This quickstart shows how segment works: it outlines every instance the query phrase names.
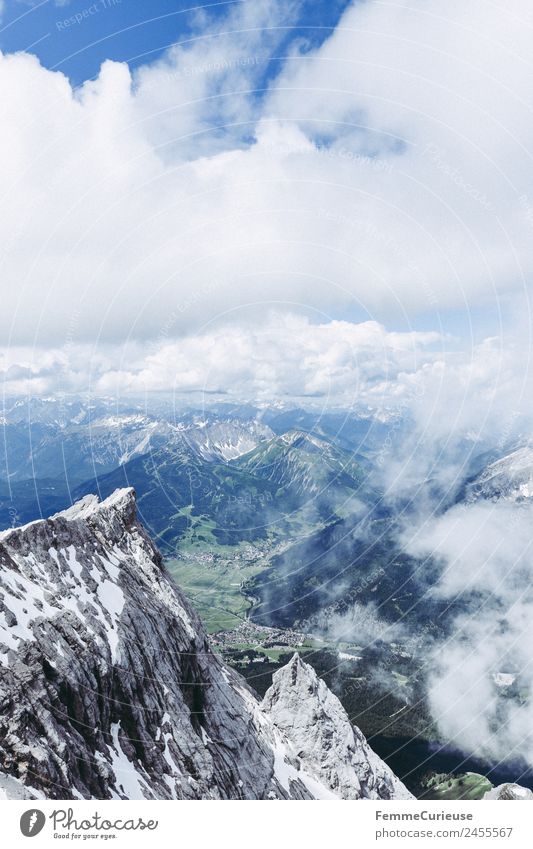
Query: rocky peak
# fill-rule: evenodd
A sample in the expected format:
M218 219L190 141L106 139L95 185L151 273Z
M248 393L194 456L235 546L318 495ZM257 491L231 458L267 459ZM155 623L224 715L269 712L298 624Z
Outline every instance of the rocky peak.
M357 729L353 729L338 700L297 655L277 675L262 704L244 682L213 653L197 615L167 575L158 552L137 520L134 492L126 488L100 503L94 495L49 519L7 531L0 536L0 796L11 798L303 799L308 798L407 798L408 792L375 755Z
M405 787L371 749L362 733L351 724L346 713L339 700L316 674L313 668L295 654L289 663L274 674L272 686L265 695L261 708L281 732L289 739L297 754L311 774L321 778L334 793L345 799L413 798Z

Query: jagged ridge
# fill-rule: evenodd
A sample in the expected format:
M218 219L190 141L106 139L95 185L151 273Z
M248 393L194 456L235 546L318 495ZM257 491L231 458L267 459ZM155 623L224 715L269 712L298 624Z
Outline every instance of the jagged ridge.
M262 704L242 680L213 654L197 615L165 573L159 553L138 522L133 490L119 490L103 502L91 495L60 515L0 534L0 792L10 798L280 798L407 798L408 792L368 746L361 733L351 727L339 701L297 656L277 675Z

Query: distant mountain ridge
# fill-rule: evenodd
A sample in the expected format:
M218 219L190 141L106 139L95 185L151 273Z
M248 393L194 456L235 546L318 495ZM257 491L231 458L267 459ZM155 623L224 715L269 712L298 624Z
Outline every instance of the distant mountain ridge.
M118 487L133 486L137 492L141 517L150 532L165 551L175 551L177 543L186 537L224 545L231 545L299 533L302 528L306 531L336 518L336 509L354 510L360 502L371 503L378 499L378 494L365 484L367 471L350 453L315 435L294 431L278 436L261 423L232 421L208 423L180 429L178 438L169 440L162 446L130 459L112 471L88 480L73 490L76 499L97 490L104 498Z
M0 522L4 528L46 516L67 506L85 493L99 491L109 494L118 486L134 484L144 492L144 471L137 473L138 469L150 468L157 483L160 478L156 466L161 463L163 477L169 462L191 468L218 463L222 465L255 447L260 440L272 437L272 430L259 422L234 420L209 422L197 420L172 424L163 419L153 419L136 411L120 415L108 414L84 424L72 423L60 428L47 424L12 423L4 425L4 481L0 480ZM161 491L156 514L166 510L170 499ZM186 493L191 489L186 480L180 480L180 492ZM184 497L178 500L178 508L191 502ZM209 476L208 470L199 475ZM108 474L112 482L108 485Z
M349 452L335 446L328 440L304 431L292 430L261 443L248 453L240 457L234 464L241 468L275 483L280 487L291 487L295 493L301 493L308 497L323 494L326 498L328 488L335 487L352 493L358 490L366 476L361 464Z

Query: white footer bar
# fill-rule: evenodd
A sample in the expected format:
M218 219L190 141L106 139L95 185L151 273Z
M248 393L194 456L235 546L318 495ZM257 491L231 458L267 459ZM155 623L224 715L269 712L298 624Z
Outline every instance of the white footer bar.
M481 801L477 802L273 802L181 801L177 802L127 801L78 801L74 802L44 801L29 802L5 801L0 803L2 828L1 845L7 848L25 846L44 847L66 845L137 847L220 849L224 847L258 849L322 849L405 846L422 848L453 843L454 847L511 847L529 845L533 812L532 802Z

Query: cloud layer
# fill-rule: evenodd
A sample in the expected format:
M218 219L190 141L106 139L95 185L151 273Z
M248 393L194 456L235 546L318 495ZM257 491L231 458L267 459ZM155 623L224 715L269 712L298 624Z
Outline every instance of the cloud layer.
M248 318L263 314L265 301L291 312L313 309L332 319L353 315L405 326L430 316L433 328L448 310L460 310L477 324L479 307L490 302L493 313L523 304L533 262L529 206L533 177L528 143L532 125L528 65L530 13L527 3L514 0L503 9L481 2L428 3L357 3L347 10L334 34L316 51L293 43L280 75L264 90L266 70L296 16L297 5L264 1L238 5L223 22L198 21L198 35L171 49L163 59L132 74L126 66L108 61L97 78L74 92L65 76L43 69L32 56L20 54L0 58L0 91L4 112L0 181L1 267L6 292L1 321L10 343L57 347L68 340L117 342L157 338L163 331L178 336L249 304Z
M443 733L465 751L497 761L522 758L533 765L533 705L529 696L533 688L533 665L531 661L531 647L533 639L533 597L531 591L533 572L533 556L531 535L532 505L501 502L458 506L441 517L427 520L411 540L410 549L413 554L438 557L446 566L435 592L452 603L463 602L466 611L456 618L452 637L436 648L428 663L430 671L430 701L434 717Z

